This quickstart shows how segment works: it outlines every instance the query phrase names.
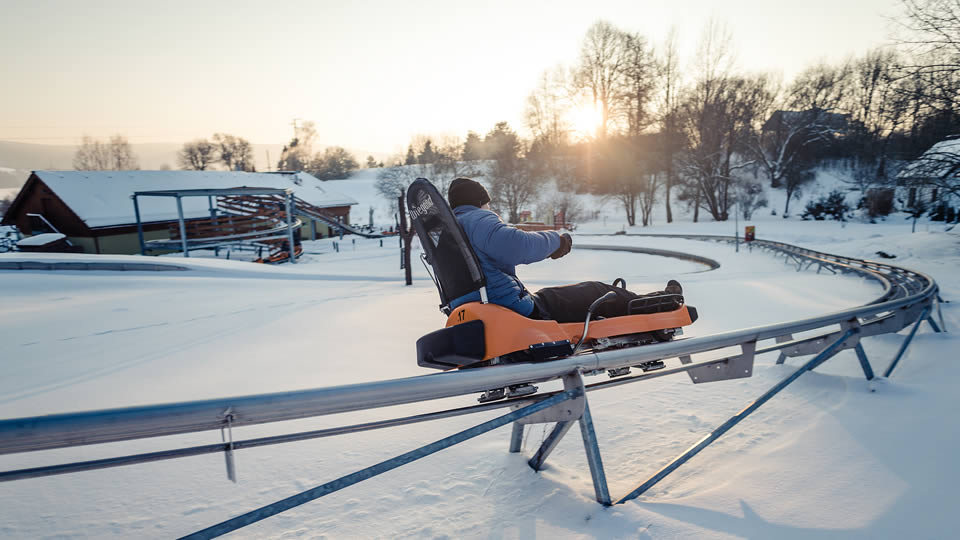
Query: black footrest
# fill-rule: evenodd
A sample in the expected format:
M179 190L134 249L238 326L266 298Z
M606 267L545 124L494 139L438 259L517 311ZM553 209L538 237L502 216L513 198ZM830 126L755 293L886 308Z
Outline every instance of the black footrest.
M665 293L660 295L638 298L630 301L628 305L628 314L648 314L673 311L680 308L684 303L684 297L679 294L673 294Z

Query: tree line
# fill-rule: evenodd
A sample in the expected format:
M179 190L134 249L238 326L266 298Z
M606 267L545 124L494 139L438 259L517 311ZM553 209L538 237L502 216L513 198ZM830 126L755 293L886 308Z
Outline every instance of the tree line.
M875 49L840 62L809 65L787 84L768 74L751 74L735 69L732 34L720 23L709 21L699 40L693 60L682 67L673 31L662 44L654 45L644 36L599 20L582 36L579 59L571 66L558 66L544 71L526 100L524 122L533 137L523 140L505 123L499 123L483 137L471 131L463 143L441 145L422 135L412 141L405 156L395 158L390 169L382 172L378 190L392 198L417 175L435 179L441 188L466 167L450 167L450 162L488 163L475 169L489 183L494 208L515 222L521 209L533 203L546 179L554 179L562 192L587 191L614 198L623 208L628 224L650 224L655 206L664 205L667 222L672 222L675 204L686 206L697 222L703 213L718 221L728 220L736 210L746 218L766 205L765 186L785 190L784 217L791 214L790 204L814 178L814 169L826 163L845 169L844 177L871 213L880 206L874 198L891 198L890 189L903 184L897 175L902 166L948 135L960 132L960 8L959 0L904 0L895 46ZM584 134L573 120L585 110L596 114L595 128ZM956 179L939 186L939 193L959 194Z

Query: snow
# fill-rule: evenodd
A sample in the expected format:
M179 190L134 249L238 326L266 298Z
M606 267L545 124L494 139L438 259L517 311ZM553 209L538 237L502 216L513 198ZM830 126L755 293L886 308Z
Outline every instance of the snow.
M960 137L940 141L935 144L917 159L912 162L899 173L898 177L903 179L915 176L924 177L942 177L952 172L954 177L960 178L960 170L958 170L958 161L960 161Z
M133 192L164 190L209 189L226 189L245 186L266 188L293 189L296 196L318 207L346 206L356 204L356 200L339 193L318 179L306 173L259 173L208 171L33 171L36 175L68 205L89 227L103 227L136 223L132 198ZM141 221L146 222L175 220L178 216L176 202L172 197L139 197ZM209 215L209 205L206 197L184 197L182 201L185 218L205 217Z
M891 379L866 383L854 352L848 350L801 378L638 500L607 509L597 505L578 430L564 438L539 474L525 464L550 427L528 426L521 455L507 453L509 429L504 428L237 531L236 538L788 538L944 538L953 536L960 471L954 453L960 438L957 356L960 313L953 302L942 306L949 334L935 334L924 324ZM332 239L307 242L301 264L272 266L202 258L0 253L0 260L144 261L188 267L185 272L11 271L0 273L0 418L294 390L426 374L415 362L415 339L444 325L434 286L415 257L413 286L403 286L396 241L344 237L336 253ZM237 451L238 485L226 480L222 455L211 455L0 484L0 538L167 538L186 534L366 467L502 414L494 412L383 430ZM579 223L573 243L632 245L688 252L718 260L722 266L712 272L695 263L639 254L573 250L569 256L518 268L529 289L583 280L625 278L631 290L654 290L676 277L701 316L685 333L694 336L802 318L868 303L882 294L876 283L850 276L799 272L763 251L717 243L609 234L624 228L620 209L609 203L598 220ZM592 392L588 398L612 495L623 495L796 369L802 357L775 365L776 354L758 357L752 378L693 386L683 374ZM760 213L754 222L759 236L836 254L875 259L877 250L897 255L891 262L934 276L946 301L960 297L960 234L926 222L910 235L910 223L896 216L881 224L808 222ZM220 433L208 433L0 456L0 471L218 442ZM426 403L233 430L237 439L328 427L470 405L474 395ZM627 228L630 233L734 234L734 223L664 223L658 214L655 228ZM365 214L372 205L392 220L388 205L370 198L373 173L369 177L335 182L334 188L362 202L355 209ZM882 372L902 342L904 333L866 338L863 343L875 371Z
M66 236L60 233L43 233L45 234L40 234L27 238L25 238L17 242L17 246L43 246L57 241L66 238Z

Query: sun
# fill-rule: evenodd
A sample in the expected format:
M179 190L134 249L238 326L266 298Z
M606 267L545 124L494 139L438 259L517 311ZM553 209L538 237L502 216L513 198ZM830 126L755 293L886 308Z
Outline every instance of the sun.
M591 104L587 104L576 108L572 111L571 120L575 135L582 138L587 138L595 136L598 128L602 121L602 115L598 108Z

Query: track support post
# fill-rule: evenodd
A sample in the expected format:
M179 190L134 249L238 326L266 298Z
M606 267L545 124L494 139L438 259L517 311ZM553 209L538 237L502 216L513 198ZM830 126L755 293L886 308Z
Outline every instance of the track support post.
M512 426L512 430L509 451L511 453L518 453L521 451L524 432L524 425L516 422Z
M873 380L875 376L871 366L863 348L862 343L858 343L855 348L856 353L859 361L863 370L867 381Z
M609 506L612 504L606 479L599 448L588 404L586 405L583 414L579 421L582 436L595 491L595 497L598 502L605 506Z
M527 464L536 471L540 471L548 457L571 428L578 420L597 501L605 506L610 506L611 500L597 439L585 394L583 378L579 371L573 371L563 377L564 390L569 393L576 392L578 397L543 411L540 415L532 415L515 423L510 446L511 453L520 450L523 429L522 424L556 422L554 428Z
M929 305L924 308L924 309L920 316L916 321L907 337L903 342L900 347L897 354L891 362L884 373L884 377L888 378L899 362L913 339L921 323L928 318L928 316L931 310Z

